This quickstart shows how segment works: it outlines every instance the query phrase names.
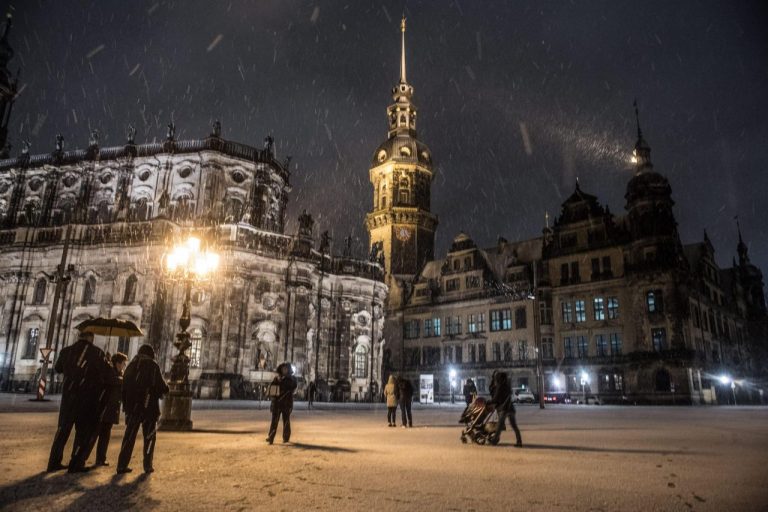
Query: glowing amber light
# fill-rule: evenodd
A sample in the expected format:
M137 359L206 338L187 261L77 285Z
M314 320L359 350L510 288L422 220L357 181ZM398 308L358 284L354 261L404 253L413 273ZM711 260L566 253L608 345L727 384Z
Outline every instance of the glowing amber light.
M205 278L217 269L219 262L219 255L213 252L200 250L201 240L195 237L191 237L185 242L175 246L165 257L165 264L166 270L170 273L174 273L179 272L191 274L198 278Z

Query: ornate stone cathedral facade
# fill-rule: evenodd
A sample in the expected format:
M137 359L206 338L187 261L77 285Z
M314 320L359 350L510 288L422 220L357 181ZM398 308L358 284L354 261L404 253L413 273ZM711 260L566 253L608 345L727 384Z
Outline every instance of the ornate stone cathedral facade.
M221 267L210 281L194 284L191 303L190 385L197 397L245 397L257 395L262 383L271 379L273 366L283 361L293 362L302 387L315 379L322 398L364 399L381 386L383 312L387 291L380 262L353 259L348 244L341 256L332 254L327 234L315 249L312 216L302 213L297 234L285 234L285 218L290 186L290 159L279 161L270 136L261 149L223 139L218 122L207 137L195 140L176 140L174 124L170 124L164 142L138 144L131 128L122 147L101 147L94 132L86 149L66 150L63 137L58 135L52 152L32 155L26 142L18 156L9 157L6 133L17 84L6 69L13 52L8 44L9 18L0 42L0 146L4 149L0 165L0 373L3 390L35 389L40 370L40 349L49 344L55 353L75 340L74 325L99 315L136 321L147 338L97 338L97 343L108 352L122 351L132 357L142 341L155 345L162 366L168 371L175 350L172 344L181 309L183 286L168 279L160 264L172 242L191 233L202 234L221 256ZM56 311L52 311L57 278L62 280Z
M385 329L387 344L384 373L396 372L412 379L417 390L420 375L432 375L437 399L450 398L452 381L457 394L464 379L473 378L482 394L487 391L493 371L506 370L516 385L563 398L594 396L604 403L722 403L731 400L761 402L768 383L768 326L762 273L750 260L739 229L738 257L729 268L719 268L706 233L702 242L683 244L678 233L669 181L652 166L650 148L638 127L633 155L634 175L627 184L625 213L616 215L576 184L573 194L561 205L561 212L550 227L548 218L541 237L511 243L500 237L495 247L479 248L466 233L457 235L445 257L434 260L433 249L437 217L430 211L430 185L434 176L432 154L417 137L413 88L406 80L405 53L405 24L403 20L400 81L392 91L394 102L388 109L388 139L375 150L369 174L373 190L373 207L366 220L371 246L383 251L389 293Z

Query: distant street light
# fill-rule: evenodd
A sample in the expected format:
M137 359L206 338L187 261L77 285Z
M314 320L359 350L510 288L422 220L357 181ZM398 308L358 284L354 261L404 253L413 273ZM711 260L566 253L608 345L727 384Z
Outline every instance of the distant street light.
M451 404L455 403L455 396L456 378L457 374L455 369L451 368L449 372L450 379L451 395Z
M581 372L581 383L583 399L583 402L586 406L586 398L585 387L589 382L589 376L587 372L583 370Z
M184 297L182 305L182 312L179 322L180 331L173 342L179 353L173 357L169 383L170 393L163 403L163 412L161 416L160 430L192 430L191 411L191 393L188 380L190 359L184 352L191 347L190 334L186 331L190 325L191 290L193 282L207 281L219 265L219 255L211 250L201 249L202 242L199 238L190 236L186 241L175 246L163 256L162 267L169 279L184 283Z

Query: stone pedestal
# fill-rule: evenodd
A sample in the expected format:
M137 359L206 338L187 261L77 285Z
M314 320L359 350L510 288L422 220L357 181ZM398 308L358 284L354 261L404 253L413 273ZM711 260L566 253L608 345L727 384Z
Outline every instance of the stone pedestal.
M192 430L191 412L192 402L192 394L187 383L179 383L169 382L170 391L163 402L163 407L158 429L162 431L188 431Z

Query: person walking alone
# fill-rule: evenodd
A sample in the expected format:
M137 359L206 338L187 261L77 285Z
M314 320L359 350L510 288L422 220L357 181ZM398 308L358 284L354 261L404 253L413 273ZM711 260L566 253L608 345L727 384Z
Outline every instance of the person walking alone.
M95 464L98 466L107 466L110 464L106 460L107 451L111 435L112 425L119 424L120 416L120 409L122 397L122 392L123 374L127 364L128 357L122 353L118 352L111 356L112 369L109 382L104 394L103 405L103 409L97 431L96 448L96 457Z
M307 393L308 405L308 409L312 409L317 389L314 380L311 380L308 386Z
M476 386L471 378L468 378L465 383L462 390L465 400L467 406L469 406L476 397L477 395L477 390Z
M396 427L396 420L398 400L398 387L394 375L390 375L387 383L384 389L384 394L387 407L388 427Z
M402 377L398 381L398 386L399 402L401 413L402 427L412 427L412 411L413 387L409 379Z
M57 430L52 445L47 468L48 473L66 468L62 463L64 449L73 427L75 428L75 439L68 470L73 473L86 471L85 462L92 446L100 411L99 402L100 397L110 376L110 368L103 351L93 344L94 335L90 333L79 333L76 343L62 349L55 365L55 371L64 374L62 394Z
M499 438L507 418L509 418L516 437L515 447L522 447L521 433L516 422L516 415L514 406L512 402L512 393L506 372L499 372L494 375L494 381L493 394L489 404L494 405L498 415L498 420L495 435Z
M282 438L284 443L289 443L291 434L290 416L292 411L293 403L293 394L297 387L297 382L293 375L293 369L290 363L285 362L279 365L277 369L278 375L273 379L272 384L279 386L279 393L272 396L271 411L271 422L268 435L266 439L267 443L272 444L277 431L278 423L282 416L283 428Z
M161 370L155 360L155 351L151 345L145 344L139 348L137 356L132 360L126 369L123 378L123 388L122 392L123 404L126 415L126 427L118 460L117 474L129 473L133 470L129 466L138 431L142 430L144 444L143 457L143 467L145 474L154 472L153 458L156 441L156 427L160 415L159 402L160 398L169 392L169 388L162 376Z

